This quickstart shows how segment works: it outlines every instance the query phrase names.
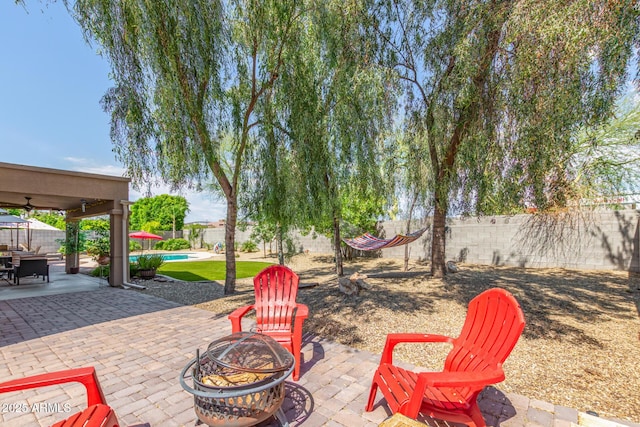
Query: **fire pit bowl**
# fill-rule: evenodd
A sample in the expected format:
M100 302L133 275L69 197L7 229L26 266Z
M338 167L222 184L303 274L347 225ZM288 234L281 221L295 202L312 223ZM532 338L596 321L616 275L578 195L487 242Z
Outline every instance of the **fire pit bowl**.
M209 426L253 426L275 414L282 425L288 425L281 408L285 395L285 380L294 369L294 357L276 341L268 336L252 332L238 332L212 342L202 357L197 350L197 356L186 365L180 376L181 387L194 396L194 409L199 420ZM186 383L188 378L192 379L193 387Z

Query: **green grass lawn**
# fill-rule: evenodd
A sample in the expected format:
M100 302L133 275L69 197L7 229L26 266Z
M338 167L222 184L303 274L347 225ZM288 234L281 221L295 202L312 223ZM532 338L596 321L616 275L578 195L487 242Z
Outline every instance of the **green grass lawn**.
M164 275L183 281L203 281L207 280L216 281L220 281L225 279L225 272L226 262L222 261L191 261L189 262L169 262L164 264L158 269L158 273ZM236 261L236 278L254 277L259 272L273 263L246 261Z

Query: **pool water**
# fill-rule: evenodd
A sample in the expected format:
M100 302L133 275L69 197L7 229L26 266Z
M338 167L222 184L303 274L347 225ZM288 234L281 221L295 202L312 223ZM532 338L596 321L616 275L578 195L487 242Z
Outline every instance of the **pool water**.
M162 259L165 261L185 260L190 258L189 254L161 254ZM131 255L133 256L129 256L130 263L131 262L137 262L138 256L136 255Z

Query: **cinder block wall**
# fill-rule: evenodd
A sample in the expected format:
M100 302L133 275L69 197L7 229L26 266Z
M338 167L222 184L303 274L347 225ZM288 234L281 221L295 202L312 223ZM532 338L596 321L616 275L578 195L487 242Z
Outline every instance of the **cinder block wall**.
M31 238L31 249L34 250L40 245L39 253L56 253L60 247L60 243L55 240L65 238L65 232L60 230L30 230ZM0 229L0 244L6 244L9 246L16 246L18 242L27 246L27 232L23 229L18 230L14 229ZM15 235L19 232L19 236Z
M530 267L554 267L578 269L615 270L638 271L638 213L634 210L585 212L546 217L539 215L502 216L451 220L447 233L447 258L456 261L482 264Z
M446 248L447 260L477 264L542 268L558 268L613 270L640 272L639 233L638 228L639 214L636 210L628 209L617 211L610 210L591 212L587 211L553 216L531 215L497 216L448 220L446 232L447 241ZM431 223L429 219L416 222L411 228L412 232L423 227L429 227L422 237L409 245L411 259L431 259ZM299 250L320 253L332 253L331 240L323 236L296 235L294 239ZM382 223L381 236L389 238L406 232L406 221L387 221ZM218 241L224 242L224 228L206 229L205 241L213 244ZM405 246L381 250L379 256L391 258L404 258ZM236 234L236 241L240 244L249 239L250 229Z

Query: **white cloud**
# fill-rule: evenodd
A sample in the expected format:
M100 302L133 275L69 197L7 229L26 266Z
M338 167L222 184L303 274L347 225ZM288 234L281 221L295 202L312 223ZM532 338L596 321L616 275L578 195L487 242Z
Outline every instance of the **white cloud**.
M184 223L205 221L212 222L226 218L226 205L223 201L215 200L210 194L191 190L175 191L171 191L169 186L163 185L155 186L150 189L151 196L155 196L163 194L178 195L186 198L189 205L189 211L186 216ZM90 173L111 176L124 176L124 169L114 165L91 165L91 162L85 159L67 157L66 160L73 164L72 169L78 172ZM134 202L139 199L148 195L135 190L130 185L129 194L129 200Z

